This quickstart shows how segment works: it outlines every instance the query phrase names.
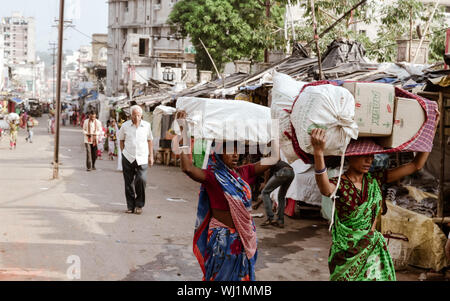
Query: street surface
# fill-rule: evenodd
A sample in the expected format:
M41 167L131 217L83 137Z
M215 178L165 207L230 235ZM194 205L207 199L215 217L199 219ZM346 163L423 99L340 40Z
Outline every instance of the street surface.
M142 215L125 215L126 206L122 173L116 171L117 161L109 161L106 155L96 163L97 171L87 172L85 165L85 153L80 127L67 126L61 128L60 155L60 179L52 181L52 166L54 147L54 137L46 131L47 118L44 114L35 130L34 143L25 143L26 130L20 129L16 150L9 150L9 141L7 135L0 143L0 280L71 280L67 274L79 261L79 275L81 280L202 280L201 270L192 251L192 243L199 186L182 173L179 168L156 165L149 170L146 205ZM256 268L256 279L264 281L289 280L329 280L327 260L331 240L326 221L319 218L297 219L286 217L284 229L258 227L264 219L256 217L259 253ZM417 275L398 275L399 280L417 280ZM183 201L168 201L167 198L181 198ZM261 205L254 213L264 213Z

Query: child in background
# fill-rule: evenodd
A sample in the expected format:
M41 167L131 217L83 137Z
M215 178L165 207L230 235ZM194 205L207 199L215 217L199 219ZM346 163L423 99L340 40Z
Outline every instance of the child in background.
M102 129L98 138L97 153L97 158L98 160L102 160L102 155L104 151L105 136L106 130L103 126Z

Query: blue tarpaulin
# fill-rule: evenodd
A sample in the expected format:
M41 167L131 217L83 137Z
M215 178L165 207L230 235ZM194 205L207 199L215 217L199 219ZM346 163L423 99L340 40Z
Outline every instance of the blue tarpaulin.
M252 91L257 89L261 87L262 86L260 83L259 85L255 85L247 86L240 87L240 90L243 91Z
M24 101L23 100L16 97L12 97L14 98L11 98L11 101L15 102L16 104L20 104Z

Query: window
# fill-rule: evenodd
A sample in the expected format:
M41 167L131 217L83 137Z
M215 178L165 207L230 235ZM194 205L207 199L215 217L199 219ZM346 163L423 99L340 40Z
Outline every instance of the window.
M128 1L127 1L124 3L125 7L125 12L128 12L129 10Z
M139 39L139 56L143 57L148 56L149 48L149 39Z
M366 35L367 31L365 30L359 30L359 33L365 35Z
M450 6L445 6L445 13L450 13Z

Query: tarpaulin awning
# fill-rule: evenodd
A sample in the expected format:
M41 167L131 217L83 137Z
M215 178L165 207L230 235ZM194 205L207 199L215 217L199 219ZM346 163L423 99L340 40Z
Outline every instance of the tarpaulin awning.
M11 101L15 102L16 104L20 104L24 101L21 99L16 97L12 97L14 98L11 98Z

